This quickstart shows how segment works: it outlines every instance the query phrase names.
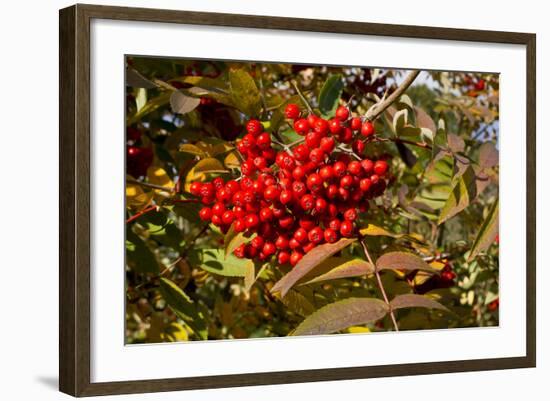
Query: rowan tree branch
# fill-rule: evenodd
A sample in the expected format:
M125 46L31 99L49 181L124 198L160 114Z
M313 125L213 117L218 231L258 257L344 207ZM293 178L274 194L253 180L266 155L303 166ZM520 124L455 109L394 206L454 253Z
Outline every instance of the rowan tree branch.
M375 271L375 275L377 280L378 286L381 292L385 302L388 308L389 312L395 331L398 332L399 330L397 322L395 316L388 298L386 293L378 270L369 253L367 246L364 241L360 239L361 244L364 252L369 262L373 267Z
M419 74L421 72L418 70L411 72L405 79L397 88L396 90L385 99L380 102L372 108L365 114L365 118L370 121L374 120L381 114L403 94L413 82Z

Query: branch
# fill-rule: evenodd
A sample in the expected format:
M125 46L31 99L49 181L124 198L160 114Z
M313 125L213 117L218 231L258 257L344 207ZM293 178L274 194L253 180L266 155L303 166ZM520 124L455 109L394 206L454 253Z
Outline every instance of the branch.
M365 115L366 120L373 121L381 114L403 94L408 88L416 78L421 71L417 70L411 72L394 92L384 100L380 102L368 111Z
M291 81L291 83L294 88L304 104L308 110L309 114L314 114L313 110L311 106L308 101L304 95L300 90L297 85L295 81Z
M130 217L126 220L126 224L128 224L136 220L145 214L157 209L157 206L153 205L149 206L137 213Z
M360 242L363 248L365 254L370 264L374 267L376 279L377 279L378 286L381 292L385 302L388 308L389 312L395 331L398 332L399 330L397 322L395 316L388 298L382 283L381 278L379 272L370 255L367 246L364 241L363 242L360 238Z

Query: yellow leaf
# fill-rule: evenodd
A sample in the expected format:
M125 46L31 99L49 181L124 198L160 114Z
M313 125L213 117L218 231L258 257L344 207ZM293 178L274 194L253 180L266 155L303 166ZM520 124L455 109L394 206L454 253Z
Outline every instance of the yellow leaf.
M226 167L232 169L236 169L240 168L240 162L239 158L236 153L237 152L230 152L225 158L224 163Z
M180 145L179 150L180 152L189 153L198 156L202 158L206 157L208 155L206 151L203 149L196 145L190 144L184 144Z
M141 210L150 203L153 197L153 192L144 192L141 186L135 184L127 183L126 186L126 206L133 210Z
M150 166L147 171L148 183L166 188L166 191L158 189L153 190L155 200L161 200L169 196L174 187L174 183L173 182L164 169L154 166Z
M222 163L218 159L212 158L207 158L200 161L195 165L193 169L194 169L195 173L223 173L227 172Z
M357 326L352 326L347 329L348 332L351 333L355 334L362 333L367 333L371 332L369 328L365 327Z

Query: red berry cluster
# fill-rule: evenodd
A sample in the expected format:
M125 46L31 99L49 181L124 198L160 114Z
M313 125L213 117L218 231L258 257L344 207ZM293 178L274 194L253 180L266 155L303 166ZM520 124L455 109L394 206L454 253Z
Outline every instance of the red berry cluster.
M136 178L146 175L147 170L154 158L153 151L150 147L145 147L137 145L141 138L141 132L137 129L132 127L128 127L126 136L127 142L127 173Z
M374 125L357 117L350 118L349 110L344 106L337 108L335 119L327 120L311 114L306 118L301 118L302 112L296 104L289 104L285 110L286 118L293 120L295 131L304 138L292 147L277 152L273 147L271 135L265 131L260 121L250 120L246 125L247 132L237 144L237 149L243 158L240 181L233 179L226 182L219 177L210 182L193 182L190 187L190 192L201 199L204 206L199 213L201 219L213 223L225 233L232 224L235 231L256 234L249 242L238 247L234 252L237 257L265 260L275 255L279 264L289 263L294 266L308 252L319 244L336 242L342 237L352 237L356 230L355 222L359 212L366 211L369 199L381 195L386 188L387 161L381 160L374 161L360 156L364 151L364 140L374 134ZM352 144L352 150L337 148L337 143Z

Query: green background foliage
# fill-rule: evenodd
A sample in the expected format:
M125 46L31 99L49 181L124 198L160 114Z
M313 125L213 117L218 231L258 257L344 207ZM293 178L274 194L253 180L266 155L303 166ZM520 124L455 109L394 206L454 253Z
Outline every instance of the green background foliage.
M338 67L133 57L127 59L126 82L127 154L126 219L126 342L131 343L246 338L333 333L353 333L394 330L389 310L393 311L400 330L491 326L498 325L498 120L498 75L423 71L411 86L375 120L377 138L367 144L367 155L390 161L392 174L386 194L371 201L370 209L359 219L362 241L351 239L318 247L306 255L297 268L236 258L230 251L249 239L230 230L225 234L198 219L199 208L188 192L190 182L238 176L240 160L235 151L235 139L242 137L247 119L259 118L273 137L286 144L300 139L283 116L284 107L292 102L330 119L339 105L348 104L354 115L361 116L392 93L402 82L408 71L355 67ZM457 278L444 280L444 272L452 271Z

